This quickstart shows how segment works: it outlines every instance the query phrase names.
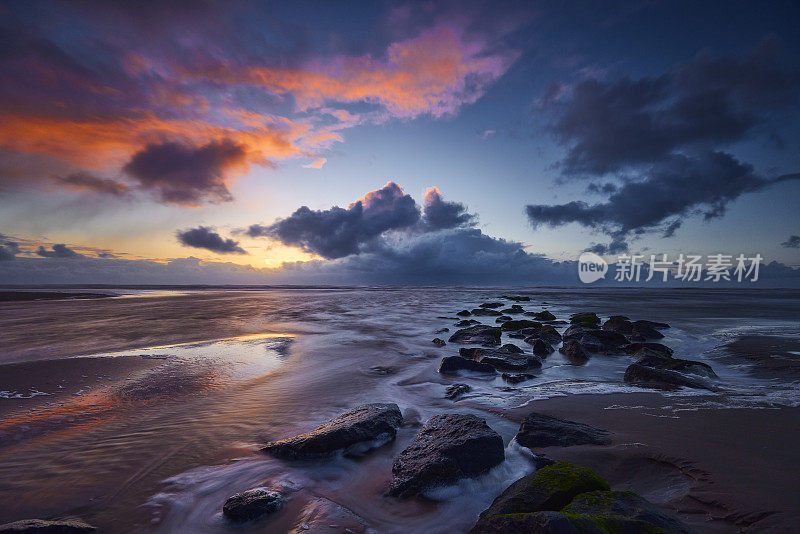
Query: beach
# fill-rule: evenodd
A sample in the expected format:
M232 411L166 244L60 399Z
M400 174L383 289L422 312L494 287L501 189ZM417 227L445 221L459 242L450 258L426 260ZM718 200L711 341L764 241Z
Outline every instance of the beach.
M525 415L535 412L592 425L610 431L611 444L542 448L534 453L591 468L616 489L630 489L673 514L699 532L785 532L798 520L800 498L794 479L800 417L796 370L800 292L779 290L745 291L706 290L469 288L388 288L149 291L117 289L114 297L82 300L17 301L0 303L0 499L0 523L33 517L77 516L107 532L227 532L230 528L220 511L228 496L266 482L292 496L277 516L236 528L245 532L287 532L309 522L309 510L327 510L320 502L340 505L336 528L380 532L466 532L504 487L536 469L513 439ZM453 335L458 312L508 294L528 296L519 306L530 311L550 310L560 320L578 312L593 312L604 319L619 314L671 324L662 342L682 357L711 365L718 376L716 392L686 388L664 391L627 384L622 378L634 357L595 355L579 366L555 351L531 379L514 385L497 376L447 375L436 372L443 357L458 353L459 344L433 345L432 338ZM446 489L438 501L399 501L385 496L394 458L410 443L423 423L442 413L476 414L504 439L505 461L486 475ZM362 457L285 462L258 451L265 443L305 432L355 406L377 402L397 403L404 417L396 438ZM446 386L467 382L472 390L453 401L444 397ZM479 318L485 325L496 323L492 316Z

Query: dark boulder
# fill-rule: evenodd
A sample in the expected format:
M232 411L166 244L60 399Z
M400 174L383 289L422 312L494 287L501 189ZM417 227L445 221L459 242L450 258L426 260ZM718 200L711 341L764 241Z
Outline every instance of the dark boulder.
M472 344L489 345L487 346L499 345L502 333L500 328L482 325L477 325L458 330L447 340L452 343Z
M540 358L534 354L518 353L497 350L480 356L480 362L484 364L488 364L501 371L521 371L535 368L539 368L543 365Z
M501 326L501 330L506 331L518 331L525 328L541 328L541 323L534 321L523 319L517 320L508 320L504 322Z
M666 323L646 320L638 320L633 322L634 326L638 324L639 325L646 326L652 328L661 329L670 328L670 325Z
M282 508L285 503L285 499L277 492L271 491L266 488L255 488L234 495L227 499L223 507L223 513L225 517L234 521L248 521L259 518L264 515L276 512Z
M487 363L482 363L471 359L467 359L460 356L450 356L442 359L438 372L444 374L455 374L459 371L468 371L482 373L495 373L495 368Z
M497 317L495 322L497 323L501 323L505 322L510 321L514 318L513 317L506 315L502 315L498 317Z
M698 375L705 377L716 376L708 365L698 362L676 359L654 352L647 352L647 355L627 368L624 377L626 383L659 389L676 389L680 387L685 387L715 391L720 389L706 380L695 376L687 376L687 374Z
M526 335L519 332L510 332L509 334L508 332L508 337L515 339L523 339L527 337Z
M469 534L507 534L511 533L528 534L670 534L671 531L662 530L649 523L638 520L612 516L596 516L569 514L553 511L543 511L524 514L495 515L480 522L471 530Z
M629 335L632 333L633 324L631 322L626 316L612 316L602 325L602 329L606 331L618 332L622 334Z
M542 339L553 345L560 343L562 341L562 337L560 333L552 326L543 326L540 330L538 334Z
M536 339L531 342L527 341L532 338L527 338L525 342L529 342L532 346L533 351L534 355L544 358L554 352L552 345L543 339L539 338Z
M521 307L517 308L511 307L512 308L508 308L500 310L501 313L508 315L515 315L524 313L524 311Z
M501 347L492 349L486 348L459 348L459 355L462 357L471 359L480 360L483 356L494 355L499 353L520 354L524 352L523 350L514 344L509 343L501 346Z
M490 302L488 303L484 303L479 305L480 308L488 308L492 309L499 308L503 306L503 302Z
M660 339L664 337L664 335L656 329L640 321L638 321L633 323L631 334L632 338L651 339Z
M442 333L449 332L449 328L445 328L447 327L443 328L442 328L434 332L436 334Z
M0 525L0 533L5 534L81 534L97 531L96 528L76 518L66 518L57 520L27 519Z
M397 404L381 403L363 405L345 412L310 432L287 439L268 443L262 450L279 458L292 459L312 458L326 456L343 450L345 454L358 454L394 439L403 418Z
M567 447L577 445L607 445L611 443L607 431L589 426L584 424L536 413L530 413L524 420L516 437L517 443L529 449L554 446Z
M547 310L542 311L534 313L533 316L536 319L540 321L551 321L556 320L556 316Z
M462 320L454 324L456 325L453 326L460 327L468 327L472 325L479 324L481 323L479 321L470 319L471 320Z
M718 378L710 365L700 362L675 358L668 356L663 353L647 349L642 349L635 354L639 359L636 363L650 367L675 371L692 374L709 378Z
M609 485L601 478L588 468L577 466L564 462L559 462L540 469L516 481L497 497L489 508L480 514L480 522L493 516L511 514L522 514L548 510L557 511L567 505L579 494L597 490L610 490Z
M443 340L439 338L434 338L432 341L433 344L437 346L442 347L446 345L446 342Z
M387 494L401 498L420 497L428 488L451 484L460 479L476 477L487 472L505 459L503 438L489 427L484 420L473 415L453 414L445 414L432 417L420 430L413 442L396 458L392 468L394 476Z
M466 310L462 310L456 313L457 317L458 316L464 317L472 315L470 311L465 309Z
M461 383L457 383L447 387L445 392L445 396L447 399L454 400L462 395L471 391L471 387L469 385Z
M500 316L502 315L499 311L491 309L485 308L477 308L472 310L472 315L479 316Z
M527 373L502 373L502 379L507 382L511 384L516 384L536 378L536 375L531 374Z
M579 325L591 328L597 328L600 324L601 320L595 313L591 312L584 312L580 313L574 314L570 316L570 323Z
M589 358L589 354L578 341L571 340L569 341L565 341L559 350L563 354L569 359L575 363L585 363Z

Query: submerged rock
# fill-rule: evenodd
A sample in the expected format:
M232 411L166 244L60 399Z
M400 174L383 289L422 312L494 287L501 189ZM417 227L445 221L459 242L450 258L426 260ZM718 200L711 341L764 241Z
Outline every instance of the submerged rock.
M564 514L612 518L641 521L651 526L673 534L690 534L691 530L678 520L640 496L630 491L593 491L580 494L568 505L560 511Z
M293 528L287 534L334 534L338 533L361 534L373 531L364 519L351 510L333 501L323 497L315 497L304 506Z
M11 534L15 533L22 534L32 533L41 534L79 534L93 532L97 531L96 527L90 525L77 518L67 518L56 520L27 519L0 525L0 533L5 534Z
M357 454L392 440L396 437L397 430L402 421L402 415L397 404L381 403L361 405L344 413L308 433L282 440L269 443L261 450L280 458L291 459L313 458L330 455L342 450L346 454Z
M634 342L621 347L621 350L628 354L634 354L643 349L646 349L661 353L668 356L672 355L674 351L670 348L660 343L648 342Z
M247 521L255 519L267 514L275 513L282 508L285 503L285 499L277 492L271 491L266 488L255 488L231 496L225 503L223 507L223 514L228 518L234 521Z
M457 316L465 317L471 315L471 312L468 310L464 309L456 313Z
M660 339L664 337L663 334L653 327L648 325L646 321L637 321L633 323L631 334L632 338L653 339Z
M536 413L530 413L524 420L516 437L517 443L524 447L533 448L556 446L566 447L578 445L606 445L611 443L607 431L584 424Z
M544 311L538 312L532 314L533 317L540 321L551 321L556 320L556 316L549 311L545 309Z
M472 344L489 345L487 346L499 345L502 333L500 328L482 325L477 325L458 330L447 340L452 343Z
M466 327L477 324L480 324L480 322L476 320L471 319L469 320L462 320L454 324L456 325L453 326L460 327Z
M637 325L647 326L651 328L660 329L670 328L670 325L666 323L646 320L638 320L633 322L634 326Z
M503 315L498 311L493 309L483 308L476 308L471 311L472 315L479 316L498 316Z
M531 374L527 373L502 373L502 379L507 382L511 384L515 384L530 380L536 378L536 375Z
M513 319L511 316L505 315L501 315L496 319L496 323L501 323L505 322L510 321Z
M392 468L394 476L387 494L401 498L420 497L429 488L453 483L460 479L479 476L500 463L505 459L503 441L500 435L490 428L485 421L473 415L453 414L445 414L432 417L420 430L415 439L396 459Z
M446 342L443 340L439 338L434 338L432 341L433 344L437 346L442 347L446 345Z
M503 306L503 302L490 302L488 303L483 303L478 306L481 308L491 308L489 309L499 308Z
M579 494L597 490L610 490L609 485L591 470L564 462L559 462L540 469L516 481L497 497L488 509L481 513L476 529L485 521L495 516L514 514L526 514L541 511L556 511L567 505ZM485 532L480 529L471 532Z
M517 320L508 320L504 322L501 326L501 330L506 331L518 331L525 328L540 328L542 327L541 323L534 321L523 319Z
M445 392L445 396L447 399L454 400L462 395L471 391L471 387L469 385L461 383L457 383L447 387Z
M611 316L602 326L602 330L618 332L622 334L628 335L632 334L633 324L626 316L616 316Z
M508 315L515 315L524 313L524 309L520 307L513 307L509 308L508 308L500 310L501 313Z
M533 354L525 353L514 345L508 344L496 349L473 348L467 349L461 349L460 353L462 357L473 359L483 364L488 364L496 369L506 371L515 371L541 367L542 363L540 358Z
M444 374L455 374L459 371L463 370L481 373L495 373L495 368L491 365L470 359L467 359L460 356L450 356L442 359L438 372Z
M449 328L446 328L446 327L435 331L434 333L437 334L442 333L449 332Z

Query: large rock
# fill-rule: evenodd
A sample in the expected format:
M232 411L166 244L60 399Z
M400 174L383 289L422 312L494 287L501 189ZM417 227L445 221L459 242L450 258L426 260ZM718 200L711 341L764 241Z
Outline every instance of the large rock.
M489 303L484 303L480 304L479 308L486 308L493 309L502 307L504 304L501 302L487 302Z
M561 334L557 331L555 327L551 326L543 326L540 330L538 334L539 337L551 344L554 345L562 342L562 338Z
M96 528L76 518L64 518L66 519L55 520L27 519L0 525L0 533L5 534L82 534L96 531Z
M653 339L660 339L665 336L655 328L649 325L647 321L637 321L633 323L631 334L632 338Z
M458 330L447 340L452 343L473 344L478 344L490 346L495 345L499 345L502 333L500 328L482 325L477 325Z
M500 316L496 318L495 322L498 323L502 323L507 321L511 321L513 319L511 316L507 315L500 315Z
M285 499L277 492L271 491L266 488L255 488L231 496L225 503L223 507L223 514L228 518L234 521L248 521L276 512L282 508L285 503Z
M593 491L578 495L571 503L561 510L562 513L609 518L617 518L641 521L669 533L678 534L690 534L691 530L677 519L640 496L630 491Z
M283 440L268 443L262 450L280 458L296 459L320 457L342 451L346 454L357 454L392 440L396 437L397 430L402 422L402 415L397 404L376 403L363 405L348 411L307 433Z
M525 342L528 342L532 345L533 353L541 358L544 358L555 351L551 344L544 340L545 339L538 338L532 341L527 341L532 338L526 338Z
M472 310L471 311L472 315L479 316L500 316L503 314L498 311L493 309L485 308L477 308Z
M635 363L630 365L626 370L624 377L625 382L636 385L661 389L676 389L680 387L687 387L715 391L720 389L705 379L717 377L710 365L700 362L673 358L662 353L647 349L643 349L635 354L641 358Z
M461 328L462 327L468 327L472 325L479 324L481 323L479 321L470 319L471 320L462 320L457 322L454 326Z
M618 332L625 335L629 335L632 333L633 325L631 321L627 317L616 315L610 317L602 326L602 330Z
M560 510L581 493L598 490L609 490L608 484L591 470L564 462L559 462L540 469L516 481L494 500L491 506L480 514L479 523L494 516L512 514L523 514L549 510L554 511Z
M620 347L621 350L628 354L634 354L643 349L647 349L664 354L668 356L672 355L674 351L670 348L660 343L648 342L634 342Z
M534 321L523 319L517 320L508 320L502 323L501 330L506 331L516 331L520 330L524 328L541 328L541 323Z
M533 354L527 354L511 343L497 349L475 348L464 348L460 349L460 356L473 359L481 363L490 365L496 369L503 371L517 371L542 367L542 360L537 356Z
M615 350L630 343L622 333L595 328L590 328L578 325L573 325L564 332L563 339L567 341L575 340L580 341L584 344L595 344L599 343L601 350Z
M666 323L646 320L638 320L633 323L635 327L636 324L646 326L653 328L659 329L670 328L670 325Z
M337 534L341 533L356 534L363 534L375 532L364 519L351 510L335 502L323 497L314 497L302 508L294 527L286 534Z
M515 315L524 313L524 309L520 306L514 305L514 306L500 310L501 313L508 315Z
M456 313L457 316L465 317L471 315L471 312L468 310L464 309Z
M458 383L447 387L446 389L445 396L447 399L454 400L462 395L471 391L471 387L468 384Z
M645 348L643 348L634 355L640 358L636 363L650 367L675 371L692 374L708 378L718 378L710 365L701 362L676 358L667 355L662 352L655 351Z
M589 360L589 355L580 342L572 340L565 341L559 351L563 354L570 360L575 363L584 363Z
M544 447L557 446L566 447L578 445L607 445L611 443L607 431L584 424L536 413L530 413L524 420L515 439L520 445L531 449Z
M485 473L504 460L504 445L501 436L489 427L484 420L473 415L453 414L445 414L432 417L420 430L415 439L396 459L392 468L394 478L389 487L388 494L402 498L419 497L429 488L453 483L460 479L475 477Z
M470 359L464 358L460 356L450 356L442 359L438 372L444 374L455 374L459 371L463 370L481 373L495 373L495 368L487 363L483 363Z
M534 313L533 316L536 319L540 321L551 321L556 320L556 316L555 316L549 311L545 310L543 311Z
M595 313L589 312L584 312L582 313L577 313L570 316L570 323L579 325L591 328L597 328L600 324L601 320Z

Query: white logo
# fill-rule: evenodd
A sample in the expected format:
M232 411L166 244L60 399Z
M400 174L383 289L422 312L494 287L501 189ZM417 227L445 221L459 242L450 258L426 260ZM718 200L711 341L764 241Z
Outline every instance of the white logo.
M581 282L588 284L604 278L608 270L608 265L604 259L595 253L589 252L583 252L579 258L578 263L578 272Z

